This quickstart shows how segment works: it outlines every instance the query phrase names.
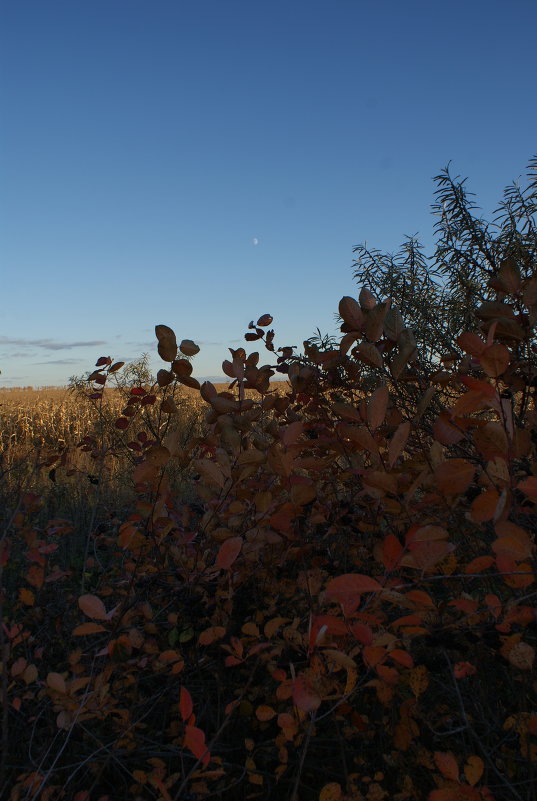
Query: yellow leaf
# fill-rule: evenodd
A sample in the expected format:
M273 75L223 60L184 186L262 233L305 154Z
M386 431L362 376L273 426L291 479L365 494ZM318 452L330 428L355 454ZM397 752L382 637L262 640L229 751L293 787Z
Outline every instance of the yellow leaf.
M62 675L58 673L54 672L49 672L46 678L46 682L49 688L61 693L66 693L66 686L65 681Z
M532 670L535 657L535 650L532 646L525 642L517 642L509 651L507 657L510 663L515 667L522 670Z
M409 671L409 685L415 696L418 697L427 689L429 682L428 669L423 665L419 665Z
M474 755L469 757L468 757L466 765L464 767L464 775L469 784L473 786L481 779L484 771L484 761L478 756Z
M325 785L321 790L319 797L319 801L339 801L342 797L342 789L340 784L336 782L332 782Z
M24 605L29 606L33 606L35 602L35 598L34 593L30 590L26 588L21 588L19 591L19 598Z
M27 666L22 675L23 679L27 685L33 683L38 677L38 672L37 668L33 663Z

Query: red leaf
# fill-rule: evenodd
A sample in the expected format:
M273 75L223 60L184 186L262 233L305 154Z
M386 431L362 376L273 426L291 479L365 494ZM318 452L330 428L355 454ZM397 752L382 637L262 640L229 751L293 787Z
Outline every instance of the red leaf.
M435 478L438 488L447 495L454 495L462 493L466 491L474 478L475 472L475 468L471 463L464 459L458 458L453 458L446 461L439 465L435 471Z
M486 348L486 344L474 333L466 332L459 336L456 340L461 349L475 357L479 357Z
M294 704L300 709L307 712L312 712L319 708L321 703L321 699L301 674L293 682L293 686L292 695Z
M369 576L360 574L344 574L329 581L325 590L325 596L328 601L335 601L343 606L345 613L349 613L357 608L360 601L360 595L364 593L381 591L382 587L379 582Z
M205 733L200 729L194 726L186 725L185 729L184 746L188 748L194 755L197 759L201 760L202 764L205 766L209 763L211 756L205 741Z
M366 665L371 668L374 668L382 663L386 656L386 649L382 646L365 646L362 653L363 658Z
M381 591L383 588L377 580L369 576L361 574L343 574L329 581L326 587L325 593L327 600L338 600L348 595L354 595L362 593Z
M390 571L395 569L403 552L403 547L396 536L390 532L384 539L382 547L382 561L386 570Z
M472 503L470 512L472 519L478 522L488 522L494 518L498 501L500 496L495 488L489 488L475 498Z
M107 613L103 603L97 596L87 594L79 597L78 604L83 613L88 617L98 620L107 620Z
M351 627L352 634L357 640L359 642L365 645L371 645L373 638L373 632L370 626L364 623L354 623Z
M182 686L180 690L179 707L180 712L183 722L187 721L193 713L193 702L189 691Z
M433 425L433 433L436 440L444 445L451 445L456 444L464 438L464 432L459 430L460 429L451 424L448 413L446 412L442 412L435 421Z
M437 767L444 777L451 780L459 782L459 769L454 755L450 752L438 752L434 752L434 760Z
M477 673L477 669L474 665L467 661L460 661L455 664L453 671L455 679L460 679Z
M242 537L232 537L232 538L225 540L222 544L217 555L215 565L218 569L222 569L226 570L230 568L238 556L241 550L243 542Z

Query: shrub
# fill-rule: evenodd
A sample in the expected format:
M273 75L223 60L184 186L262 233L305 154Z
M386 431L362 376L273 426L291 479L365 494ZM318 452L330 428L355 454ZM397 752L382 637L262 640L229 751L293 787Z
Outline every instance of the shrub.
M519 242L506 257L492 263L469 329L450 331L455 338L449 355L421 357L419 341L400 310L375 297L370 287L341 301L342 340L306 341L303 355L286 346L277 349L268 313L249 325L245 339L265 346L269 361L238 347L222 365L231 385L221 392L208 381L199 387L184 356L195 356L196 346L163 324L155 327L163 363L155 387L131 387L134 413L119 415L116 428L141 446L133 451L135 507L103 544L105 570L95 558L86 559L84 585L53 556L70 529L66 520L35 526L40 498L25 493L6 531L2 561L8 587L3 608L3 769L11 799L156 799L249 798L333 801L419 800L428 801L535 799L537 748L535 553L537 410L535 406L535 333L537 298L534 251ZM168 401L178 382L198 390L206 406L205 430L183 443L165 423L175 411ZM196 503L174 492L168 474L177 464L192 471ZM149 397L159 424L144 428L143 399ZM269 380L278 372L288 377L288 391L277 394ZM110 372L107 359L91 380ZM517 240L502 229L497 239Z

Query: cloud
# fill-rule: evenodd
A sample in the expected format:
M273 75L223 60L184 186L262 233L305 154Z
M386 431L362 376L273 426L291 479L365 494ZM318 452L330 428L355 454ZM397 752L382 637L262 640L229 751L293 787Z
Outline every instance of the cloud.
M77 347L93 347L107 344L105 341L78 341L62 343L49 339L43 339L31 340L19 338L12 338L0 336L0 345L15 345L25 347L37 347L52 351L66 349L71 349Z
M83 361L81 359L71 358L67 358L65 359L51 360L39 362L34 362L33 365L62 365L75 364L79 364Z
M240 338L236 338L226 342L222 341L214 341L196 340L196 344L200 346L224 346L228 344L242 343L244 341Z

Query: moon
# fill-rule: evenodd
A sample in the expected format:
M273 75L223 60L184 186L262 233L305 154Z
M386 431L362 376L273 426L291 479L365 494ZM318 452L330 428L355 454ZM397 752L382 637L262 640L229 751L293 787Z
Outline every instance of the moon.
M259 239L256 237L255 236L252 240L252 241L255 247L256 246L259 244Z

